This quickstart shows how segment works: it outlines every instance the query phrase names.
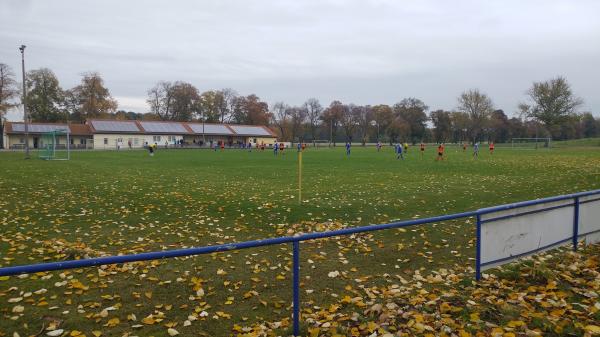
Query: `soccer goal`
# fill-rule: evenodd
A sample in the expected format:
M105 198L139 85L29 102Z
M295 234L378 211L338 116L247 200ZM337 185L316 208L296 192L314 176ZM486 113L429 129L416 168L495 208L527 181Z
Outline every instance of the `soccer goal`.
M524 149L547 149L551 148L551 138L513 138L511 141L511 147L517 149L521 148Z
M40 140L39 151L39 158L46 160L70 160L70 134L68 130L56 130L49 132L43 133Z
M313 140L312 141L308 141L304 142L306 143L310 146L319 147L327 147L332 146L330 140Z

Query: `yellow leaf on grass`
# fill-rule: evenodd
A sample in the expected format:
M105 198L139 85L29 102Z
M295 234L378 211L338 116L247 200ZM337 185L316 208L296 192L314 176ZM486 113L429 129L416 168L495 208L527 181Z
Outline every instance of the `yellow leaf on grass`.
M600 326L592 325L588 325L583 329L587 332L589 332L593 334L600 334Z
M150 316L148 316L142 319L142 323L149 325L155 324L155 321L151 314Z
M103 334L102 333L101 331L94 330L96 331L92 331L92 335L94 335L95 337L99 337Z
M120 322L119 318L115 318L117 317L107 320L109 321L104 325L108 327L113 327L119 324Z
M152 292L150 291L148 292L146 292L144 293L147 298L150 299L152 298Z
M76 280L72 280L71 283L72 288L76 289L87 290L89 289L89 287L82 284L80 281Z
M309 336L312 337L318 337L320 332L320 329L318 328L310 328L308 329L309 333Z
M514 321L509 321L507 324L507 326L512 328L519 327L524 325L526 324L522 321L518 320Z

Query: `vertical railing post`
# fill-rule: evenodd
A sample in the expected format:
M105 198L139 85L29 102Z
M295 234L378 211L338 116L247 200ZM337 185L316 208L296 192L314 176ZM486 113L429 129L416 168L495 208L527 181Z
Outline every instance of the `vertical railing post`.
M294 336L299 336L300 307L299 298L300 289L299 288L300 269L299 256L299 241L293 241L293 332Z
M481 260L480 262L481 254L481 217L480 213L477 213L476 216L476 280L479 281L481 277Z
M573 237L572 242L574 251L577 251L578 247L578 237L579 217L579 197L575 197L574 200L574 207L573 228Z

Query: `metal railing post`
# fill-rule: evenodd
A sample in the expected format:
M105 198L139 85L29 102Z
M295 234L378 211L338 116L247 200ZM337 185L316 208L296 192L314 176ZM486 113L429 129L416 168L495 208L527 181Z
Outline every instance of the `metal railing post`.
M294 336L300 336L299 331L300 311L299 292L300 294L299 284L300 272L299 253L299 241L294 241L293 244L293 332Z
M476 281L479 281L481 277L481 260L480 262L481 256L481 216L478 212L476 215Z
M574 200L574 208L573 229L573 240L572 238L573 246L573 250L577 252L578 246L578 237L579 217L579 197L575 197Z

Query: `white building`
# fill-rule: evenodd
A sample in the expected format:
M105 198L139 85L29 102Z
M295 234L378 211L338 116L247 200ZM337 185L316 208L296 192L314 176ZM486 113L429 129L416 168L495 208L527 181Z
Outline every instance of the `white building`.
M40 142L41 134L59 130L67 130L70 135L71 148L96 149L141 148L148 144L156 144L161 147L167 146L194 147L209 146L222 143L227 147L234 147L243 144L251 143L255 146L263 144L270 147L276 140L276 135L267 126L247 125L219 124L161 121L113 120L90 119L84 124L42 123L29 123L29 148L36 148L44 146ZM24 147L25 143L24 123L20 122L7 122L3 134L5 147L11 149L19 149ZM58 139L59 143L66 144L66 137Z

